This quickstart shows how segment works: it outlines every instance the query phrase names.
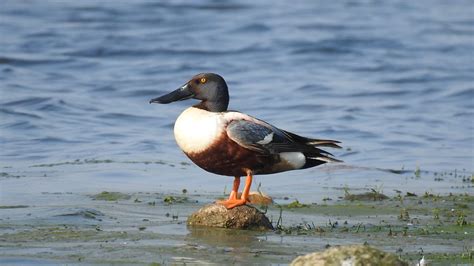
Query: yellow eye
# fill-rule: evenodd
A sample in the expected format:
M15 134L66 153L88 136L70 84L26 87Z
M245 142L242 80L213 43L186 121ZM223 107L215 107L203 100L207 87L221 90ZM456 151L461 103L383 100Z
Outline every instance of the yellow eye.
M202 84L206 83L207 79L203 77L203 78L200 79L200 83Z

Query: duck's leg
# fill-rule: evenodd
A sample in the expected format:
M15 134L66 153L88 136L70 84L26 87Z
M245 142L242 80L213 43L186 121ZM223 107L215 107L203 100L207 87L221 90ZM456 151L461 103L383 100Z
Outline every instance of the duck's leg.
M235 176L233 183L233 187L231 192L229 196L229 200L234 200L238 199L238 191L240 184L240 176Z
M240 183L240 178L235 177L234 182L234 186L230 196L228 200L222 201L218 201L217 203L222 205L228 209L231 209L238 206L243 205L248 201L249 191L250 193L250 187L252 183L253 175L252 173L249 169L247 172L246 182L240 200L237 196L238 192L238 187ZM235 191L235 194L232 193Z
M222 200L216 201L216 203L221 204L225 206L229 202L238 200L238 191L240 184L240 176L235 176L234 179L233 183L233 187L228 199L229 200Z

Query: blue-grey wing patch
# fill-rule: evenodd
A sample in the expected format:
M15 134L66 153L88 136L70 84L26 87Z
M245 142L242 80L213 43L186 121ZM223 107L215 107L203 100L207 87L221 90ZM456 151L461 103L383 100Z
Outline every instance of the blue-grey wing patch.
M227 134L232 140L236 142L240 145L251 150L258 151L263 153L267 153L271 152L264 147L272 142L275 134L271 127L267 127L264 125L258 124L251 121L241 120L235 120L230 123L227 127Z
M273 154L286 151L298 151L298 145L289 139L288 138L283 131L264 122L259 123L245 120L235 120L230 123L227 128L227 133L229 137L243 147L266 154Z

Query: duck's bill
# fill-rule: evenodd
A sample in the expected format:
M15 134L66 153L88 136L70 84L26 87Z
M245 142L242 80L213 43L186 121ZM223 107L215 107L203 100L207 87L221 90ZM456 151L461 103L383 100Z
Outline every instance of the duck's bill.
M158 103L165 104L177 101L185 100L194 97L194 93L189 88L188 84L186 84L176 90L169 93L165 95L150 100L150 103Z

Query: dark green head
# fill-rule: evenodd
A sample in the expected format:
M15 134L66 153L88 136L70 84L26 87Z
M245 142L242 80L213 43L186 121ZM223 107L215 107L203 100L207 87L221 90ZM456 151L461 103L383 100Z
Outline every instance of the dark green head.
M212 73L202 73L197 75L196 75L190 80L178 89L160 97L155 98L150 101L150 103L158 103L165 104L177 101L185 100L190 98L201 100L201 102L193 106L212 112L221 112L226 111L229 103L228 87L225 81L220 75Z

